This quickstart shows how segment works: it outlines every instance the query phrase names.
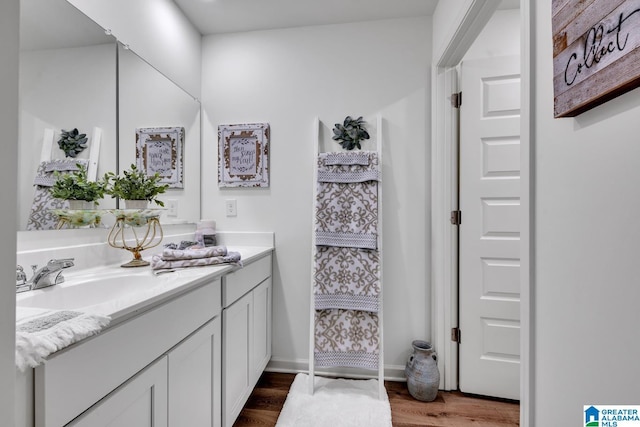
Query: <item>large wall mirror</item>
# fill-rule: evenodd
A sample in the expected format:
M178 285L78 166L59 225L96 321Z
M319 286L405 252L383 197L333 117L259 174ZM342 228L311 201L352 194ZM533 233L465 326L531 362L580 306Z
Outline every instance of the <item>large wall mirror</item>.
M93 144L94 128L101 133L98 160L98 175L116 168L116 40L65 0L20 0L20 77L19 82L20 110L18 188L19 230L51 228L51 217L43 221L46 204L43 200L43 194L33 185L37 175L44 174L38 169L44 156L48 159L65 159L66 155L57 145L62 130L77 129L88 136L87 149L77 155L77 159L87 159ZM106 199L101 207L114 207L113 201Z
M119 104L119 164L121 170L127 169L133 164L147 166L147 170L150 174L154 169L147 163L155 155L162 157L159 153L163 150L169 151L165 162L157 162L171 165L174 170L175 179L170 183L171 187L160 198L165 204L166 210L161 218L161 222L196 222L200 217L200 103L161 73L133 52L119 43L118 48L119 77L118 82ZM144 145L144 141L151 141L156 136L173 138L178 134L151 131L145 132L151 129L184 129L183 141L176 141L179 147L170 142L168 147L164 144L158 143L159 148L155 152ZM142 135L142 141L137 140ZM144 139L145 135L152 137Z
M175 161L182 161L182 184L169 190L160 197L164 202L171 201L172 212L165 211L160 219L164 223L196 222L200 216L200 103L131 51L125 48L93 21L65 0L21 0L20 37L20 135L18 185L19 230L44 229L33 221L34 213L39 207L40 195L33 181L42 173L41 166L44 158L65 159L65 154L56 144L62 131L76 128L88 137L87 148L78 155L79 159L89 159L94 138L100 140L98 153L97 177L108 171L120 172L136 162L136 134L139 129L159 127L184 128L184 139L180 156ZM107 209L116 207L116 201L107 196L98 207ZM105 215L102 222L107 226L114 221Z

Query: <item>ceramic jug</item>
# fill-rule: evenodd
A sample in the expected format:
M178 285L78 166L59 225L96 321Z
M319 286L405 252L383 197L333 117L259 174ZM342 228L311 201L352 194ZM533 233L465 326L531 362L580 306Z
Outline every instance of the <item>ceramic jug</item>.
M408 360L405 368L405 372L409 393L416 399L422 401L433 401L437 395L440 379L440 374L437 365L437 356L430 343L420 340L414 340L412 343L413 351Z

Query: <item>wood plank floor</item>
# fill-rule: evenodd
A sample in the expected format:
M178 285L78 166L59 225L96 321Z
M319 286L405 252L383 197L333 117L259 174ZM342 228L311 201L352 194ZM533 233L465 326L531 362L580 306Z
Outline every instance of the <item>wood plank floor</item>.
M515 427L519 425L519 404L467 396L459 392L439 392L435 402L421 402L414 399L409 395L405 382L385 382L392 411L392 422L394 427L464 427L468 426L479 427ZM264 373L235 423L233 427L262 426L275 426L280 412L283 406L295 374Z

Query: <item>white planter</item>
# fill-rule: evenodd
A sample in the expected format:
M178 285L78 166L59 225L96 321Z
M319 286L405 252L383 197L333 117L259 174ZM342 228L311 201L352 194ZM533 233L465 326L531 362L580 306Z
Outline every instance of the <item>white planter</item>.
M96 204L94 201L76 200L68 200L70 210L92 210L96 209Z
M146 200L125 200L125 208L128 209L146 209L148 206L149 202Z

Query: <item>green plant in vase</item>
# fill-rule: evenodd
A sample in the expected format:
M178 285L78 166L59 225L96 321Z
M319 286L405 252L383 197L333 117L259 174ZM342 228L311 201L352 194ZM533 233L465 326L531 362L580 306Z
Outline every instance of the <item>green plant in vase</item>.
M51 196L55 198L71 201L81 201L90 202L95 205L98 205L98 200L103 198L106 192L107 182L103 180L89 181L87 174L87 168L81 164L77 163L78 170L69 173L63 174L57 171L53 173L57 180L51 188Z
M129 170L125 170L121 176L115 174L112 172L105 173L104 180L108 183L106 193L113 197L117 197L126 201L137 200L141 200L149 202L154 202L159 206L164 207L164 203L156 197L165 192L169 185L160 183L162 178L157 172L151 176L146 175L144 171L138 170L136 166L132 164Z

